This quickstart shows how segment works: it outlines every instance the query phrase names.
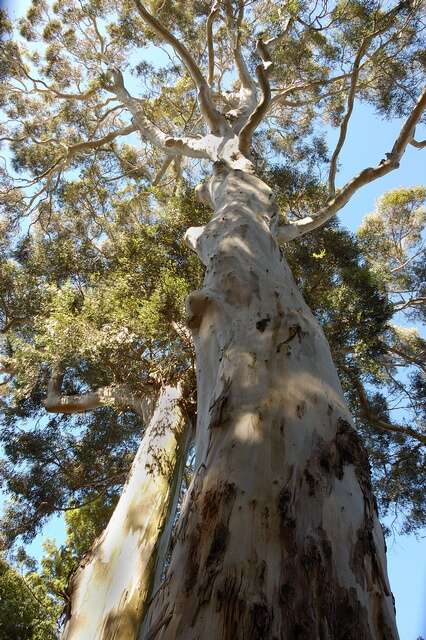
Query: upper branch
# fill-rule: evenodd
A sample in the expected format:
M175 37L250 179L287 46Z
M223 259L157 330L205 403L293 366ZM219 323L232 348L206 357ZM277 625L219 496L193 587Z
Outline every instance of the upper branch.
M234 37L233 54L240 82L242 88L253 92L255 96L256 88L255 83L249 71L241 50L241 27L244 16L244 4L243 0L240 0L239 5L239 9L237 18L235 21L233 15L232 6L230 0L225 0L225 9L227 17L227 21L228 29Z
M240 132L239 139L239 147L241 152L247 156L250 152L251 141L254 131L263 119L267 112L271 101L271 90L269 80L269 74L273 64L270 57L268 49L263 41L260 38L257 43L256 50L263 62L256 67L256 73L261 91L261 99Z
M335 196L335 180L337 168L337 161L346 138L349 121L351 117L353 109L362 58L367 49L372 38L367 39L364 39L354 61L353 70L351 76L350 86L347 101L347 108L341 124L339 137L330 162L329 179L328 178L329 196Z
M100 88L96 86L92 87L84 92L74 93L65 93L60 91L49 85L44 81L38 78L32 77L28 72L24 64L20 60L19 65L20 69L22 70L24 74L33 84L34 90L39 93L46 94L53 93L57 97L61 99L70 100L87 100ZM42 89L37 86L39 84L43 85L46 88Z
M413 131L413 136L410 141L410 144L415 147L418 148L425 148L426 146L426 139L422 141L419 141L415 140L414 136L414 132Z
M206 27L207 36L208 58L208 75L207 82L210 88L213 86L214 80L214 53L213 30L213 23L219 12L219 7L218 0L215 0L207 20Z
M412 111L403 125L390 153L375 167L368 167L343 186L337 193L314 217L310 216L294 221L279 228L277 235L279 240L286 242L299 237L323 225L342 208L361 187L367 184L399 167L399 162L412 138L415 127L426 108L426 86Z
M212 133L219 133L228 127L225 118L217 110L213 102L209 86L200 69L196 63L193 57L183 43L182 43L150 13L148 12L139 0L134 0L137 9L142 18L151 28L154 32L168 43L172 47L187 69L198 90L198 97L200 105L200 110L208 125Z
M45 178L51 178L52 175L57 172L61 172L69 165L72 160L78 153L99 148L111 142L120 136L125 136L137 130L135 123L111 132L100 138L79 142L68 146L60 141L59 146L64 149L63 154L53 162L51 166L41 174L36 177L33 183L37 182Z
M381 430L413 438L423 445L426 445L426 435L420 433L412 428L397 424L390 423L382 419L372 408L363 385L358 377L354 375L350 375L356 389L362 410L362 416L373 425Z
M235 133L239 133L243 127L251 113L255 110L257 103L257 86L249 71L244 57L242 53L241 42L241 27L244 16L244 0L239 0L238 14L235 20L231 2L231 0L225 0L226 23L229 37L232 43L232 51L237 72L240 86L238 94L238 106L227 111L226 116L228 120L232 123L232 127Z
M315 80L302 83L298 83L287 87L283 89L279 89L277 94L275 94L271 100L271 105L275 105L278 101L279 102L286 99L285 98L295 92L300 91L305 91L319 87L327 86L348 78L351 76L351 72L345 73L334 76L325 80ZM362 64L366 64L365 62Z
M290 16L287 20L284 29L276 36L272 37L265 41L265 44L268 48L273 47L280 43L282 39L284 39L288 34L290 30L294 23L294 18Z
M96 149L109 143L121 136L125 136L137 131L137 126L134 124L129 125L113 131L100 138L79 142L67 147L66 160L68 161L78 153L87 149Z

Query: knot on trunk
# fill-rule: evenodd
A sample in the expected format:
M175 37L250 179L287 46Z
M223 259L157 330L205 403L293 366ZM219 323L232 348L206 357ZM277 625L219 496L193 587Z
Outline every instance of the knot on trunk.
M219 301L213 293L206 290L198 290L189 294L186 300L186 305L187 315L186 322L188 327L192 330L198 330L201 324L204 315L206 311L211 305L220 303Z

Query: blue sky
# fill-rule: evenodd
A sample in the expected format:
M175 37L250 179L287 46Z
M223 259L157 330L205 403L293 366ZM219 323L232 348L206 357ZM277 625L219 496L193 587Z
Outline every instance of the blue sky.
M398 626L401 640L416 640L418 636L426 636L426 532L418 540L413 536L398 536L388 540L388 566L391 585L396 601ZM337 186L341 185L365 167L376 164L391 148L394 140L401 126L401 120L386 121L375 115L369 106L357 104L350 125L348 136L340 158L341 169L337 178ZM356 231L364 215L374 210L376 200L387 190L399 187L426 184L426 149L419 150L409 146L403 158L399 169L360 190L338 216L341 223L352 231ZM64 532L63 521L59 518L54 518L48 525L42 535L38 537L30 547L29 552L40 558L42 551L42 539L46 537L55 538L59 541L63 540ZM1 5L21 15L29 3L28 0L0 0ZM426 126L418 127L417 138L422 139L426 138Z

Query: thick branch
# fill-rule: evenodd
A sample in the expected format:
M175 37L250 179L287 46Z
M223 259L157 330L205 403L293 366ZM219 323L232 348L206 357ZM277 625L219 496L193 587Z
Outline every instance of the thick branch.
M57 90L52 87L47 88L49 89L42 89L36 88L37 92L45 94L51 92L57 97L61 99L70 100L82 100L84 101L91 97L98 89L98 87L95 87L86 91L87 92L81 93L69 94L61 92ZM38 82L42 82L40 79Z
M134 0L137 10L142 18L154 32L172 47L187 69L198 90L198 97L200 105L200 110L208 125L212 133L219 133L228 127L225 119L217 110L212 100L209 86L193 57L185 46L152 15L148 12L139 0Z
M124 84L124 79L120 70L116 68L110 68L109 73L112 81L106 85L106 89L115 95L130 112L133 117L133 123L137 128L143 138L155 146L160 148L169 155L176 156L185 155L189 157L202 158L209 158L204 145L200 144L200 139L188 137L174 138L167 135L158 127L148 120L148 118L144 115L142 107L142 101L131 96Z
M68 414L82 413L94 410L102 406L109 406L113 405L121 407L129 407L142 416L144 415L143 398L133 395L125 385L113 385L101 388L95 391L79 395L61 395L61 391L63 374L53 373L49 381L46 400L44 402L45 409L49 412ZM152 389L148 385L144 391L144 395L152 393Z
M315 217L309 216L282 226L278 230L277 236L279 241L286 242L299 237L323 225L340 210L361 187L390 172L399 167L399 163L411 139L416 125L426 108L426 87L419 98L414 108L406 120L395 142L391 151L377 166L366 168L340 189L335 197L322 208Z
M341 150L345 141L349 122L353 109L361 63L362 58L371 40L372 39L365 39L362 43L354 62L347 102L347 108L341 124L339 137L330 162L330 166L328 183L330 196L335 196L335 180L337 168L337 161Z
M96 149L105 145L111 142L119 136L125 136L137 130L136 126L133 124L113 131L101 138L79 142L69 146L59 142L59 146L64 149L64 153L54 161L52 165L41 174L35 177L33 184L45 178L50 179L55 172L62 172L70 163L73 158L79 153L88 150Z

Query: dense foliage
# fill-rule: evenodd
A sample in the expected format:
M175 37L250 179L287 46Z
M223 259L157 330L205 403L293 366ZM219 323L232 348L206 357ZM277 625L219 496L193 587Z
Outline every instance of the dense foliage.
M18 565L22 567L20 571L9 564L5 559L0 558L0 640L9 640L13 638L18 640L52 640L56 637L56 620L60 611L60 606L48 591L48 587L42 577L34 569L23 568L23 563L18 561Z

